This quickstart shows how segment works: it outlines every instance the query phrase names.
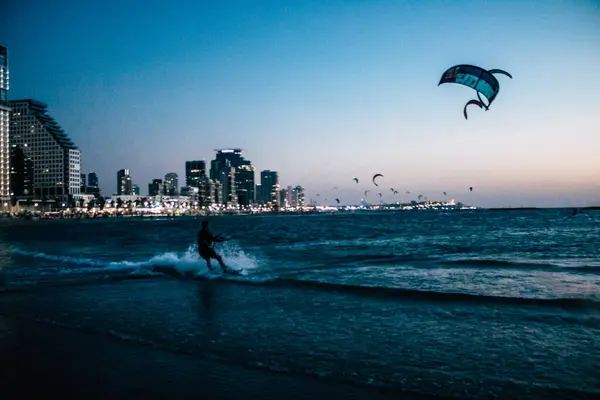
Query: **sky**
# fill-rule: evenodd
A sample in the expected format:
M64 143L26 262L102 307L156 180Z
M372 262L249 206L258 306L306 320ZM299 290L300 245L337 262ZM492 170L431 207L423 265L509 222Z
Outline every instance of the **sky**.
M96 171L105 196L116 192L116 171L127 167L144 194L150 181L175 171L184 183L185 160L213 159L217 148L241 147L258 171L266 169L279 171L281 186L303 185L309 198L340 198L342 204L357 204L364 190L379 191L369 180L376 172L385 175L380 184L383 200L410 200L409 195L393 196L389 188L437 199L452 198L485 207L532 206L546 207L600 205L600 96L600 82L596 69L600 64L600 2L595 0L405 1L302 0L296 1L102 1L28 1L26 7L18 0L6 0L0 8L0 43L9 46L10 99L31 98L47 103L49 112L82 151L83 172ZM461 113L466 102L476 97L473 89L453 84L437 85L444 70L459 63L506 70L514 79L499 75L500 92L488 112L471 107L466 121Z

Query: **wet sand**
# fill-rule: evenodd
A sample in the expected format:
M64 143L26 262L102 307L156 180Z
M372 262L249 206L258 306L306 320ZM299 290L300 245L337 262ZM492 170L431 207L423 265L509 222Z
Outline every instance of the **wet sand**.
M141 344L125 342L97 334L84 333L34 322L0 316L0 354L1 366L0 381L3 399L46 398L56 395L66 398L182 398L237 399L241 398L280 399L303 399L326 398L357 399L411 399L416 398L389 392L328 381L315 378L258 370L155 349Z

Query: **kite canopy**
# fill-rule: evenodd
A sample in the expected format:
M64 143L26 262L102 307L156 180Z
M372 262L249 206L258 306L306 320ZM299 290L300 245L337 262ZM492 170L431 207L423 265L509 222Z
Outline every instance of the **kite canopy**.
M372 179L373 182L375 186L379 186L378 185L376 182L376 178L378 177L382 177L383 179L383 175L381 174L375 174Z
M512 79L512 76L507 72L497 69L485 70L479 67L465 64L456 65L446 70L439 81L438 86L444 83L454 83L463 85L471 88L476 91L478 100L470 100L465 107L464 112L465 117L467 120L466 107L469 105L476 105L483 108L487 111L498 94L500 89L498 80L492 74L502 74L507 76ZM487 106L484 102L481 96L482 94L487 100Z
M352 179L357 183L359 183L359 179L357 178Z

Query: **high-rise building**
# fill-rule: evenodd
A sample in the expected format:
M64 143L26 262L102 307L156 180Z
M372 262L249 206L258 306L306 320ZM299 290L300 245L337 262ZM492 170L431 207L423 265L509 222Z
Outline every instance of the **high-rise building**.
M293 193L293 189L292 186L288 186L286 189L286 204L288 207L292 207L293 206L292 197Z
M10 158L10 144L9 131L10 105L8 99L9 81L8 58L8 52L7 47L0 45L0 199L3 203L10 198L10 183L11 179Z
M133 193L134 195L138 195L139 197L140 193L140 189L138 185L134 184L133 185Z
M238 198L237 196L236 179L236 168L232 166L229 160L224 161L224 166L221 170L221 178L219 182L221 186L222 194L221 199L222 203L220 204L225 204L229 206L236 206Z
M279 179L277 171L263 170L261 173L261 179L262 197L265 204L270 204L274 205L278 203L279 197Z
M96 173L95 172L91 172L88 174L87 181L88 187L99 187L99 181Z
M285 208L285 207L289 207L290 205L288 201L288 190L285 188L279 190L279 195L278 202L279 206Z
M80 197L81 191L81 179L80 175L81 163L81 156L80 151L51 116L47 112L47 104L31 99L8 101L11 109L10 124L10 140L12 144L19 145L25 154L32 160L34 172L33 179L35 196L40 198L59 199L63 201L69 201Z
M164 185L162 179L155 179L149 184L148 188L148 192L149 196L157 196L161 194L162 194Z
M246 164L239 165L236 169L236 187L238 198L238 202L240 205L247 206L255 202L255 173L254 168L248 160Z
M86 190L87 194L91 194L95 196L99 196L100 194L99 181L96 173L94 172L90 172L87 176L87 183Z
M222 162L219 160L217 160L216 159L211 161L211 165L209 173L209 178L214 181L218 181L220 178L221 170L221 166Z
M305 205L305 199L304 188L303 188L299 185L292 189L291 198L291 202L293 207L300 207Z
M218 149L215 159L211 161L210 179L217 180L223 185L223 192L226 202L238 203L242 205L247 205L255 201L255 179L254 168L250 160L245 160L242 155L243 149ZM234 186L226 182L230 179L230 167L235 169Z
M259 204L264 204L263 193L263 192L261 184L257 184L255 187L255 202Z
M81 173L80 176L80 187L81 187L80 191L83 195L83 193L87 193L86 176L86 174L85 173Z
M11 150L10 167L11 165L10 186L10 192L17 198L23 198L32 197L34 193L33 179L33 161L24 153L20 145L12 145Z
M205 175L199 180L195 182L198 186L197 185L198 190L197 194L197 200L202 207L204 207L214 203L215 201L215 185L214 181L210 179Z
M206 162L202 160L198 160L194 161L186 161L185 165L186 173L186 186L191 187L199 187L206 176Z
M165 195L174 196L177 194L178 190L178 176L175 172L170 172L165 175L164 183L165 189Z
M235 169L232 165L230 160L221 158L216 159L211 161L210 177L215 183L219 182L223 196L216 196L217 200L220 204L226 204L231 203L232 199L235 195ZM232 177L232 170L233 172L233 180Z
M211 189L212 189L212 201L209 202L209 204L226 204L226 200L224 198L223 186L220 181L215 181L209 180L209 184Z
M133 183L129 169L122 169L117 172L117 195L134 195L133 188Z

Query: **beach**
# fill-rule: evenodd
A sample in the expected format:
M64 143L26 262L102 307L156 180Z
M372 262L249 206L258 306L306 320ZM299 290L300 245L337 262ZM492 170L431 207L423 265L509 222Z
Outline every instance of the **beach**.
M9 318L0 317L0 355L3 365L0 381L4 399L45 398L50 394L64 397L91 398L200 398L223 399L246 398L279 399L307 399L325 397L333 397L351 399L379 399L398 398L396 393L325 381L309 377L290 375L243 367L233 364L199 359L191 356L120 341L113 338ZM407 399L414 397L402 396Z

